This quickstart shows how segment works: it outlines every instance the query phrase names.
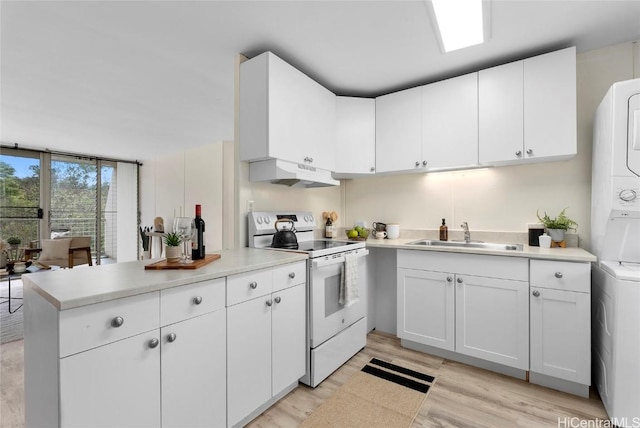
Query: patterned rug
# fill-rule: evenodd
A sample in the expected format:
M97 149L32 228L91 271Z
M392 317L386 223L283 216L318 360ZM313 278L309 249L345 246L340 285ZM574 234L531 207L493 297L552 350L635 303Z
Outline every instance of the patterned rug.
M23 302L22 300L11 300L11 310L16 312L12 314L9 313L8 289L9 281L4 277L0 284L0 317L0 343L6 343L23 338L23 308L16 310ZM22 297L22 281L19 279L11 279L11 297Z
M348 380L340 389L321 405L302 423L301 427L367 427L402 428L410 426L418 413L427 396L428 391L435 381L435 377L401 366L402 361L387 362L374 358Z

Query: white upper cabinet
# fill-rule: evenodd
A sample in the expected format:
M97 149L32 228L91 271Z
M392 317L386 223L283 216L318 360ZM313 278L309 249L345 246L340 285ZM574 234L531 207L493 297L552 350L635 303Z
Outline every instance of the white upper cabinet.
M478 109L477 72L466 75L419 87L383 96L376 98L376 172L425 171L431 170L460 168L476 166L478 161Z
M525 122L524 131L525 153L533 158L567 158L577 153L576 77L576 51L574 47L562 50L524 60L524 112Z
M478 162L478 73L471 73L462 76L423 86L422 93L422 147L423 161L427 162L426 169L444 169L476 166Z
M239 119L240 159L244 161L255 161L273 158L294 162L328 170L335 170L335 120L336 98L334 94L269 51L242 63L240 67L240 98Z
M523 61L511 63L480 71L478 92L479 96L479 162L483 164L502 161L506 162L521 159L523 151Z
M577 153L576 115L576 59L575 47L562 50L485 70L479 71L479 160L481 164L490 165L516 164L522 162L549 161L569 158Z
M387 172L410 171L422 168L422 87L417 87L381 96L376 98L376 142L375 146L376 172L381 173Z
M371 174L375 172L375 149L376 137L375 133L376 125L376 99L338 96L336 100L336 143L335 147L336 163L334 177L342 178L357 174Z

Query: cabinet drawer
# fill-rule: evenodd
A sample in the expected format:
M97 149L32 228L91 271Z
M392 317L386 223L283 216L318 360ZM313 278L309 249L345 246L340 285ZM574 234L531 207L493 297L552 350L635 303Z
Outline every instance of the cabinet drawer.
M217 310L225 307L225 302L226 282L224 278L214 280L201 282L162 290L160 294L161 322L161 326L172 324L193 317Z
M273 291L277 291L299 284L306 282L306 271L307 263L303 261L301 262L293 263L273 268Z
M59 319L60 358L73 354L158 328L159 324L159 292L153 292L91 305L84 306L60 312ZM118 327L117 321L122 321Z
M530 284L531 286L589 293L590 291L590 263L584 263L566 262L539 260L530 260Z
M258 270L240 274L234 275L227 277L227 306L233 305L238 303L269 294L272 292L273 276L273 271L271 267L267 269Z

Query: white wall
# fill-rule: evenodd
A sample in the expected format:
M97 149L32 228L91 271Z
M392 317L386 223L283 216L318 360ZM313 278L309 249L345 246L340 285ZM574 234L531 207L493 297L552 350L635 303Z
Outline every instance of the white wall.
M613 82L630 79L637 75L640 71L637 44L630 42L580 54L577 58L577 99L578 155L569 161L454 172L363 178L346 181L345 198L346 224L358 220L392 222L399 222L404 229L435 229L440 225L442 217L446 218L450 229L460 229L461 222L468 221L471 230L525 232L528 223L537 222L536 209L554 215L567 206L569 216L579 222L580 247L589 248L591 169L592 117L596 108L608 88Z
M155 217L163 217L166 230L170 229L176 216L195 217L195 204L202 204L202 216L206 224L205 237L206 252L209 253L223 248L223 234L228 233L223 226L223 198L225 185L233 188L233 184L225 179L225 151L233 151L233 142L218 142L185 151L181 151L168 155L145 160L140 168L140 218L142 226L151 226ZM155 243L152 250L154 258L158 255L159 244Z

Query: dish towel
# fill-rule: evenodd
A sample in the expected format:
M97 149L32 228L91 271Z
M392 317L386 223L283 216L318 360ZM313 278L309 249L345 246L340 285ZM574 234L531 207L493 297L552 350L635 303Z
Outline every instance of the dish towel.
M339 303L349 308L354 303L358 302L359 298L358 277L358 255L354 252L352 253L348 253L344 255L345 260L342 267L339 296Z

